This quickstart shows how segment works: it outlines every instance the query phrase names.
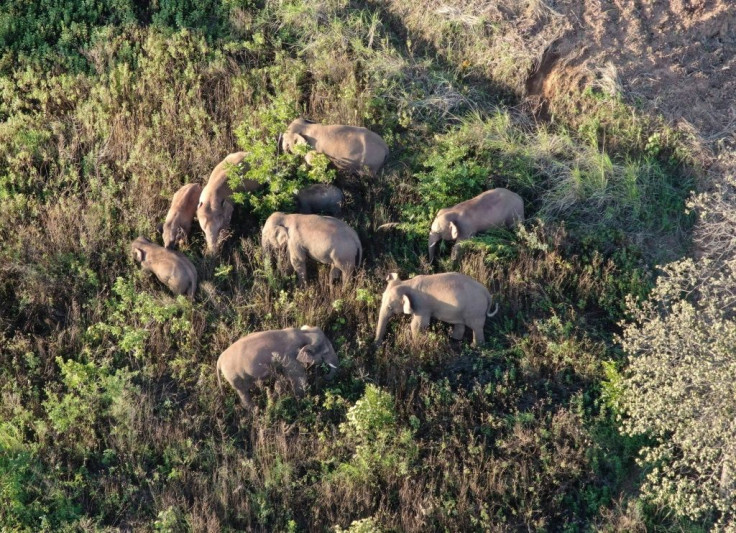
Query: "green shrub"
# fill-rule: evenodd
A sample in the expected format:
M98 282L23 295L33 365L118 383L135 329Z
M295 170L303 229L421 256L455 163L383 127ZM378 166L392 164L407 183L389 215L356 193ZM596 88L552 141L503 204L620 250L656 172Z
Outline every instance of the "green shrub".
M736 284L736 270L732 261L717 270L709 260L694 261L687 259L666 266L649 298L640 304L630 298L628 307L633 320L625 326L622 342L630 360L620 385L622 392L619 400L625 414L622 423L623 430L630 435L645 435L654 441L642 449L641 462L648 470L643 492L654 503L671 508L680 516L696 520L716 520L721 528L736 520L736 433L734 429L734 376L736 372L736 323L733 318L734 309L733 288Z

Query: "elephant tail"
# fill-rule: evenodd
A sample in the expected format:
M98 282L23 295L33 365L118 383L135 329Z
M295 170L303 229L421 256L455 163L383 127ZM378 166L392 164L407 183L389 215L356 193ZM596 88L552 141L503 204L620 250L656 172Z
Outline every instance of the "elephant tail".
M362 245L359 238L358 239L356 234L357 255L356 253L357 257L356 268L359 268L362 262Z
M492 297L489 297L489 301L487 310L486 315L487 317L491 317L495 316L498 312L499 308L499 306L498 302L496 302L495 309L492 313L490 311L493 301Z
M223 392L220 375L221 371L221 362L219 358L218 359L216 366L216 370L218 386L222 395Z

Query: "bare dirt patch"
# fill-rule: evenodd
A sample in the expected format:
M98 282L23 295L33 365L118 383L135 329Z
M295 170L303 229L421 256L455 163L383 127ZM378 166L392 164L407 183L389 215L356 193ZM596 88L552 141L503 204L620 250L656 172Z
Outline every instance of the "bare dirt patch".
M736 3L729 0L593 0L587 1L567 0L549 5L559 16L548 21L558 28L559 36L546 47L526 85L528 95L552 100L566 93L579 91L583 85L597 84L612 92L622 90L624 95L638 105L661 114L667 119L696 133L699 138L709 144L718 142L730 146L736 145L736 107L733 102L736 91Z

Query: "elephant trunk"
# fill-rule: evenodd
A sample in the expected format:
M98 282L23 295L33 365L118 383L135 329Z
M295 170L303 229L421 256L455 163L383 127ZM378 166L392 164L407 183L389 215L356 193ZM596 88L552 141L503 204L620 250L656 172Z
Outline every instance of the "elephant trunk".
M327 340L328 344L328 355L325 361L330 369L328 373L324 378L329 381L334 378L338 368L338 358L331 344Z
M429 236L428 244L428 248L429 258L430 263L433 262L437 245L441 239L441 235L439 233L431 232Z
M206 254L211 254L217 251L218 247L218 236L219 232L216 232L209 228L205 232L205 238L207 246Z
M387 326L390 315L386 308L382 306L379 316L375 338L375 343L380 345L385 335Z

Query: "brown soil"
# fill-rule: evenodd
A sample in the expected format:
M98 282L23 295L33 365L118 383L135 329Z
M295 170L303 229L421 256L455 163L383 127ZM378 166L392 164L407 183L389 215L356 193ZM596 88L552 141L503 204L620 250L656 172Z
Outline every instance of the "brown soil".
M526 85L528 95L550 100L570 92L577 92L586 85L593 84L609 92L621 91L625 98L648 110L657 112L675 124L696 134L699 140L713 148L736 147L736 106L733 99L736 94L736 1L727 0L562 0L547 3L552 8L540 33L558 37L546 47Z

